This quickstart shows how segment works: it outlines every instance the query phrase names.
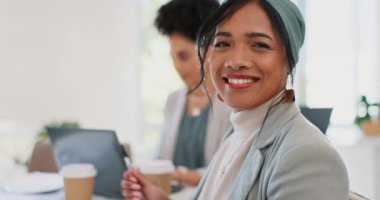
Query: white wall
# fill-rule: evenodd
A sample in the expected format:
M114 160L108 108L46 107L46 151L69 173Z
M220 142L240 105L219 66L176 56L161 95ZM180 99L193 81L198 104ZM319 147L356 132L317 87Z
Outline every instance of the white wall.
M139 24L138 1L124 0L0 0L0 119L7 119L15 122L40 125L51 120L76 120L86 127L91 128L117 129L121 140L136 140L139 132L140 116L138 73L139 36L138 31Z

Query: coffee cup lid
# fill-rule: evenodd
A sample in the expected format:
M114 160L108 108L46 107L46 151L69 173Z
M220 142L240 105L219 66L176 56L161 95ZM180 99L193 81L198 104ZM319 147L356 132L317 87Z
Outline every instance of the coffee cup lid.
M151 161L144 164L140 167L141 172L147 174L163 174L172 173L175 169L173 164L172 161L168 160L154 160L156 161Z
M95 177L97 173L97 171L94 166L93 164L87 163L77 163L73 164L66 165L60 170L60 174L65 178L78 178Z

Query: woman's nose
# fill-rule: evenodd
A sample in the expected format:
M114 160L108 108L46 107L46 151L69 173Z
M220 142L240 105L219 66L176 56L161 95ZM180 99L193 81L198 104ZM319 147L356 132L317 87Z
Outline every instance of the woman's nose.
M225 63L225 67L234 70L246 69L251 68L252 62L251 63L251 58L248 52L250 50L248 50L243 47L235 47L235 48L231 50L229 55L226 58Z

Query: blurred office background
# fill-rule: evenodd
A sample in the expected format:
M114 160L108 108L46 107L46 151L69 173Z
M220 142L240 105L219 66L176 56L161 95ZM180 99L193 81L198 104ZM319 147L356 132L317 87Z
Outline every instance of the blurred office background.
M37 133L44 125L53 121L74 121L87 128L113 129L117 131L120 141L130 143L136 155L153 155L158 142L164 104L167 96L171 91L181 88L182 84L173 69L167 40L154 29L153 22L157 9L168 0L0 0L0 182L13 174L8 173L17 165L14 160L23 163L29 158ZM380 103L380 0L294 0L304 13L307 26L307 38L301 53L301 59L297 67L295 85L298 104L313 107L334 107L330 127L354 127L347 129L355 133L354 138L360 138L360 132L353 125L361 95L367 96L369 102ZM359 190L380 200L380 195L373 192L380 187L372 176L371 180L362 177L364 183L370 181L371 189L359 188ZM371 161L362 165L380 169L380 162Z

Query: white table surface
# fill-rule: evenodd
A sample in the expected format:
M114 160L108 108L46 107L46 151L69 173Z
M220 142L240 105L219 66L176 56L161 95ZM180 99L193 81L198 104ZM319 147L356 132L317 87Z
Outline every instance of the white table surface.
M0 200L63 200L65 199L64 190L60 190L55 192L45 194L25 195L20 194L8 193L1 193L0 191ZM117 199L108 198L95 195L93 196L93 200L115 200Z
M11 193L3 191L0 190L0 200L64 200L64 191L63 189L58 191L50 193L42 194L33 194L35 195L29 194L19 194ZM174 200L183 200L190 199L195 191L197 189L194 187L186 187L180 191L175 193L171 195L171 199ZM103 196L94 195L92 200L117 200L113 198L101 197Z

